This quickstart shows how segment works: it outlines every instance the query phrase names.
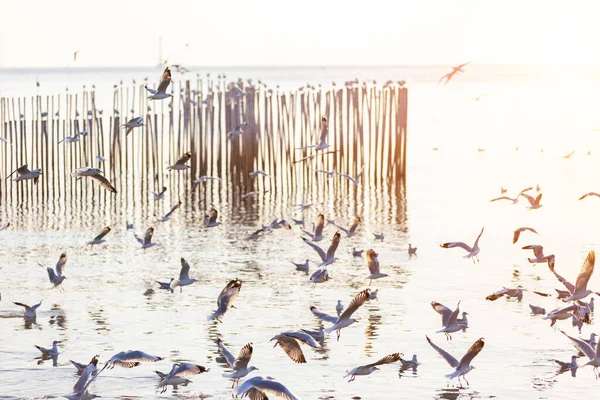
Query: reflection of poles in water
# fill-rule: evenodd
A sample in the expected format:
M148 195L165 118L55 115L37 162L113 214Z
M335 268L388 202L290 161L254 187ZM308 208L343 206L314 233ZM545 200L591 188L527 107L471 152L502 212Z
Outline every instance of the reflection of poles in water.
M453 400L457 400L460 395L461 394L458 388L443 388L439 390L435 397L436 399Z
M57 304L54 304L50 311L54 314L52 315L51 315L49 320L49 324L52 325L56 324L59 328L64 329L68 328L67 327L67 318L65 313L61 306Z
M369 312L368 323L365 329L365 333L367 340L365 346L365 352L367 355L371 355L372 341L378 336L377 332L381 323L381 315L379 314L380 310L378 305L373 305L369 307Z
M105 316L103 308L98 308L97 310L93 311L89 311L89 314L92 319L93 322L97 325L96 330L97 331L105 331L110 332L109 324L108 323Z

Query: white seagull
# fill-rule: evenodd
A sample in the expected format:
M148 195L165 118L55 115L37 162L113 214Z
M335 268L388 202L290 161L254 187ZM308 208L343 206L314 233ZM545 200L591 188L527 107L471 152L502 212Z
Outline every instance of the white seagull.
M145 233L144 238L138 237L134 232L134 236L138 242L142 245L142 249L146 249L155 245L155 243L152 243L152 239L154 231L154 227L149 227Z
M529 187L524 189L514 198L512 198L507 196L503 196L490 200L490 202L493 202L501 200L508 200L512 201L512 204L517 204L519 200L521 194L525 193L525 192L534 189L531 187Z
M321 346L311 335L301 330L299 331L291 331L283 332L273 337L270 341L276 341L274 348L278 345L283 349L290 359L296 363L306 363L306 359L298 342L306 344L314 348L321 348Z
M517 229L516 229L513 234L513 244L515 244L518 240L522 232L529 231L531 232L539 235L539 234L535 229L528 227L521 227Z
M126 135L127 135L135 128L144 126L143 121L143 117L140 116L132 119L127 122L127 123L122 125L122 127L126 128Z
M206 181L211 180L219 180L221 179L217 177L207 176L200 176L200 177L193 181L193 188L194 188L199 184Z
M531 210L532 209L538 209L542 207L540 203L542 197L541 193L536 196L535 198L525 193L521 193L520 195L526 198L531 206L527 207Z
M582 367L587 366L593 366L593 370L597 380L600 378L600 373L598 373L598 369L600 366L600 345L596 345L595 351L588 343L584 341L570 336L561 330L562 333L570 339L574 346L586 356L589 360L588 362L582 365Z
M60 256L55 268L56 268L56 272L53 268L47 266L40 263L40 265L47 270L48 276L50 281L54 286L55 288L62 284L62 282L67 278L63 275L67 259L66 253L62 253Z
M457 322L458 316L460 312L459 306L461 301L459 301L455 310L453 311L447 307L438 302L432 301L431 304L432 308L442 317L442 329L435 333L445 333L447 340L451 340L452 338L450 334L466 328L466 325Z
M132 368L141 365L142 362L156 362L165 359L162 357L151 355L141 351L137 350L129 350L120 352L111 357L105 364L100 372L101 372L108 368L111 369L117 366L125 368Z
M233 302L238 296L242 286L242 281L236 278L236 279L230 281L220 293L217 300L217 310L212 314L208 318L209 321L215 319L220 322L220 320L225 313L233 306Z
M168 385L176 385L181 384L181 378L192 375L196 375L210 371L209 369L200 365L195 364L191 363L175 363L172 367L171 371L162 379L157 388L163 388L161 393L164 393L167 389Z
M163 186L161 191L159 193L153 192L152 192L154 200L155 201L163 200L165 196L166 190L167 192L167 187L165 187Z
M355 177L353 177L347 174L339 173L338 171L337 175L343 177L347 179L355 186L359 184L360 182L360 178L361 178L364 171L364 165L361 169L360 173Z
M173 170L183 170L191 168L190 166L186 164L191 158L191 152L186 152L181 158L176 161L176 163L166 168L170 171Z
M83 365L74 362L70 360L80 371L81 375L72 390L72 393L64 396L62 396L70 400L87 400L95 398L100 396L93 394L88 394L88 388L90 384L95 378L94 378L97 374L98 355L95 355L88 365ZM83 367L81 371L79 366Z
M370 280L369 287L371 284L373 279L377 279L389 276L386 274L380 273L380 266L378 258L378 254L372 249L368 249L366 254L367 258L367 264L370 274L366 279Z
M11 174L6 177L7 181L16 171L17 175L12 181L17 182L24 180L33 179L35 184L37 184L40 175L42 174L41 169L34 169L33 171L29 171L27 163L12 172Z
M484 230L483 227L480 233L474 243L472 247L469 246L463 242L449 242L441 244L440 247L444 248L448 248L461 247L469 253L463 257L465 258L471 258L475 264L475 258L479 262L478 255L480 249L478 245L481 236Z
M189 276L190 265L189 265L182 256L181 261L181 268L179 276L179 279L171 281L169 286L172 292L176 287L180 287L180 292L182 292L182 287L193 284L197 279L190 279Z
M228 139L232 137L233 136L242 135L244 132L242 128L246 127L247 126L247 122L243 122L237 126L232 130L231 130L227 133L227 137Z
M97 245L105 242L104 238L111 230L110 226L106 226L101 232L101 233L97 235L94 239L88 242L87 241L87 245L91 245L92 247L96 244Z
M361 366L356 367L349 371L343 378L351 377L348 382L354 381L357 375L368 375L375 371L379 370L378 366L389 364L396 362L401 360L401 353L395 353L388 355L377 361L373 363Z
M469 386L469 383L464 376L474 368L470 363L484 347L484 338L480 338L473 344L462 358L460 362L448 353L438 346L436 345L426 336L428 342L448 363L451 367L455 369L453 373L446 375L447 378L452 379L457 377L462 388L462 383L460 383L461 376Z
M324 331L328 334L331 334L335 330L337 334L337 340L339 341L341 330L342 329L351 325L358 320L351 318L352 314L357 311L359 307L369 300L370 296L370 289L367 288L356 295L349 305L338 318L336 318L320 312L316 308L310 307L313 314L322 320L331 322L335 320L334 325Z
M37 345L33 345L42 353L43 356L57 356L59 353L57 346L58 342L56 340L52 342L52 347L49 349Z
M170 211L166 214L160 219L156 222L165 222L169 220L172 213L176 211L182 204L182 203L179 199L178 203L173 206Z
M32 306L31 307L23 303L17 302L13 302L13 304L24 307L25 308L24 315L25 318L33 319L36 318L36 309L40 307L42 303L41 299L39 303Z
M260 175L261 175L268 178L271 177L268 174L261 170L256 170L249 173L249 176L254 177Z
M328 134L328 122L326 117L322 115L321 124L321 131L319 141L316 145L311 145L298 148L296 149L299 150L305 150L310 148L314 148L317 151L323 150L329 148L327 147L331 147L326 142L326 141Z
M528 245L521 248L523 249L528 250L533 250L534 254L534 258L528 258L528 261L533 264L542 263L547 262L549 266L554 266L555 256L551 255L545 256L543 252L543 246L539 245Z
M356 230L362 221L360 216L356 216L352 224L349 228L345 228L338 225L334 223L332 224L335 226L340 230L345 233L347 237L352 237L356 235L357 234Z
M148 99L153 100L161 100L172 96L171 94L167 94L166 91L168 87L171 82L171 73L168 67L166 67L161 77L161 80L157 89L155 90L148 88L146 85L145 88L152 96L148 96Z
M550 269L560 282L566 287L570 294L570 296L562 300L566 302L574 301L583 299L594 292L586 288L594 269L595 263L595 251L591 250L588 254L584 262L581 267L578 277L577 277L575 285L572 284L557 273L554 269L554 265L549 265ZM600 295L597 292L596 295Z
M103 188L113 193L117 193L117 191L108 180L102 175L102 171L98 168L94 168L86 166L77 169L71 173L71 176L76 178L76 180L80 180L84 177L90 177L96 180L100 183Z
M281 383L269 377L265 378L258 376L247 380L241 385L237 387L235 391L236 395L248 396L252 400L268 400L267 394L286 400L301 400Z
M241 349L237 358L229 351L220 338L219 337L217 344L228 365L233 369L233 373L226 373L221 376L233 379L232 388L234 388L236 383L239 383L240 379L246 376L251 372L259 369L253 366L248 366L253 352L253 348L252 343L248 343Z
M589 196L591 196L600 197L600 194L599 194L595 192L591 192L587 193L583 195L578 199L581 200Z
M210 211L209 215L205 215L205 219L204 224L205 222L205 227L215 227L221 224L222 223L217 221L218 215L218 214L217 210L213 207Z
M307 231L303 229L302 231L307 235L310 236L311 240L317 242L322 240L323 238L323 232L325 220L324 216L321 212L318 215L316 224L313 233Z
M315 250L319 256L322 262L317 266L321 268L331 264L336 260L335 255L338 246L341 239L341 236L339 232L336 232L333 237L331 244L326 253L322 248L303 237L301 238L304 242Z

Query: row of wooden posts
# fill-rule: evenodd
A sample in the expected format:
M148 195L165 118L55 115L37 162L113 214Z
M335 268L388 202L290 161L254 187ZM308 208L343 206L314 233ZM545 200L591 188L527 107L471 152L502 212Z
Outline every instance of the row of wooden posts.
M195 179L202 175L219 177L222 184L231 185L233 197L253 191L260 193L273 189L282 194L315 186L318 180L328 179L325 174L315 172L319 169L355 176L363 171L360 183L374 186L404 182L406 177L407 132L407 89L397 85L380 86L359 82L328 88L304 88L292 91L271 90L261 86L240 83L228 83L224 80L205 81L199 80L172 83L173 98L149 102L143 85L131 87L116 86L111 111L96 104L96 90L81 93L28 98L0 98L0 204L21 203L30 199L101 198L111 202L110 196L131 196L160 190L164 185L182 196L190 193ZM69 173L81 166L99 167L117 190L117 195L106 192L94 182L73 180ZM37 186L30 181L16 183L4 178L22 164L43 170ZM329 129L327 140L330 147L323 151L296 148L318 143L322 116L327 117ZM192 154L187 171L170 171L165 169L189 150ZM135 116L142 116L146 125L126 135L122 125ZM250 177L249 172L262 170L271 176L267 179ZM334 174L336 185L353 186L349 180ZM243 122L242 135L227 135ZM85 131L73 143L59 141Z

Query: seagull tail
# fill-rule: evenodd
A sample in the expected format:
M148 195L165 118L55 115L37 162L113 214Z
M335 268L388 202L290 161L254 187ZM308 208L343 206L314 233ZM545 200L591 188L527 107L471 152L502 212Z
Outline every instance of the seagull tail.
M218 309L217 311L216 311L207 318L208 321L214 320L214 319L218 318L221 314Z
M327 334L330 334L336 330L336 325L334 325L329 328L325 329L325 331L323 331Z
M450 374L445 375L445 377L451 380L458 376L459 376L459 372L457 371L454 372Z

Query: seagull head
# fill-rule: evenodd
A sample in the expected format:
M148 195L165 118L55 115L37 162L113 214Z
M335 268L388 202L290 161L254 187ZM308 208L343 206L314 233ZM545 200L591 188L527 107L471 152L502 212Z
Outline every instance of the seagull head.
M250 371L259 370L258 368L254 366L251 366L247 369Z

